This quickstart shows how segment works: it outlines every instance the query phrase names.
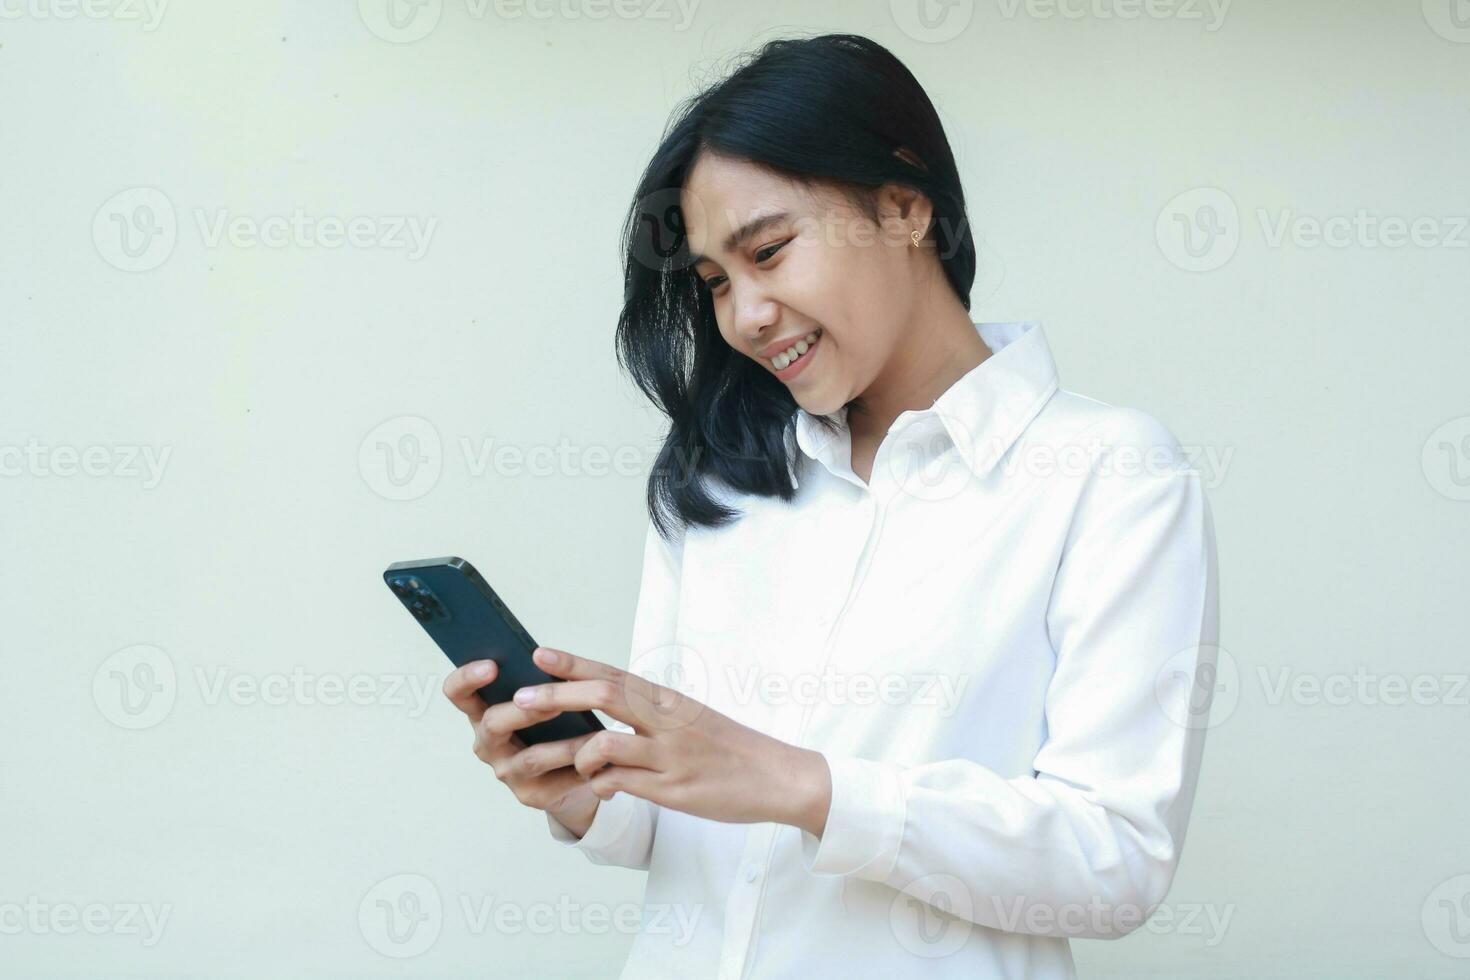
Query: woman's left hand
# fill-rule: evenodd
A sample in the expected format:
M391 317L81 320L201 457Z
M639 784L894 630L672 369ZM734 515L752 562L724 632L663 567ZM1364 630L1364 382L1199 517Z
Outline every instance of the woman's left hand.
M595 709L630 726L634 733L606 730L591 737L578 750L573 764L602 801L620 790L685 813L729 823L776 822L798 826L820 837L830 803L830 775L821 753L793 746L743 725L680 692L618 668L547 647L536 648L535 664L562 681L519 688L514 700L525 707L553 707L568 711ZM521 700L530 692L535 700Z

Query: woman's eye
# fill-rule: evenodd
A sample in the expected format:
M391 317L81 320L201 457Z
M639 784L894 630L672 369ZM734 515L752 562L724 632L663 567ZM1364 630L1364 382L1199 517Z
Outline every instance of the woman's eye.
M761 257L769 252L772 256L784 246L785 241L765 248L756 253L756 259L758 263L767 260Z
M758 264L767 260L778 252L788 242L782 242L765 247L756 253L756 260ZM713 292L726 278L722 276L713 276L708 279L702 280L704 286Z

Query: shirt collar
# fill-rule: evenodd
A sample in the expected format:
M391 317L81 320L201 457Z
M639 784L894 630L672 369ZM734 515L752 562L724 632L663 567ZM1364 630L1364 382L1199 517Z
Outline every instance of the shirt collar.
M1056 367L1040 321L1027 321L974 324L992 354L942 393L930 408L903 411L888 430L891 435L908 426L929 431L943 431L976 477L984 477L1019 437L1059 385ZM794 453L796 449L840 475L845 466L850 470L851 435L846 423L848 408L844 406L828 417L841 424L839 430L829 433L812 414L798 406L794 430L788 430L789 472L794 486L798 486Z

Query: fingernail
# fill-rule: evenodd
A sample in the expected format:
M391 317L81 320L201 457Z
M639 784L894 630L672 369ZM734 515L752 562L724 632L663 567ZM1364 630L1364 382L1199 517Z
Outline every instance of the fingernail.
M545 648L538 648L543 664L554 665L560 660L555 651Z
M491 667L489 660L478 664L473 667L471 672L473 677L482 679L488 677Z
M517 704L524 706L533 703L536 699L537 691L533 688L522 688L515 693L514 699Z

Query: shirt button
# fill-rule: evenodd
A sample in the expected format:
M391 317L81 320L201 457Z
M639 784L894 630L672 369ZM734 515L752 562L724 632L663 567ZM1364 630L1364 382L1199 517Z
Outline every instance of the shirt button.
M759 871L754 865L748 866L745 872L745 881L748 883L753 883L759 875Z

